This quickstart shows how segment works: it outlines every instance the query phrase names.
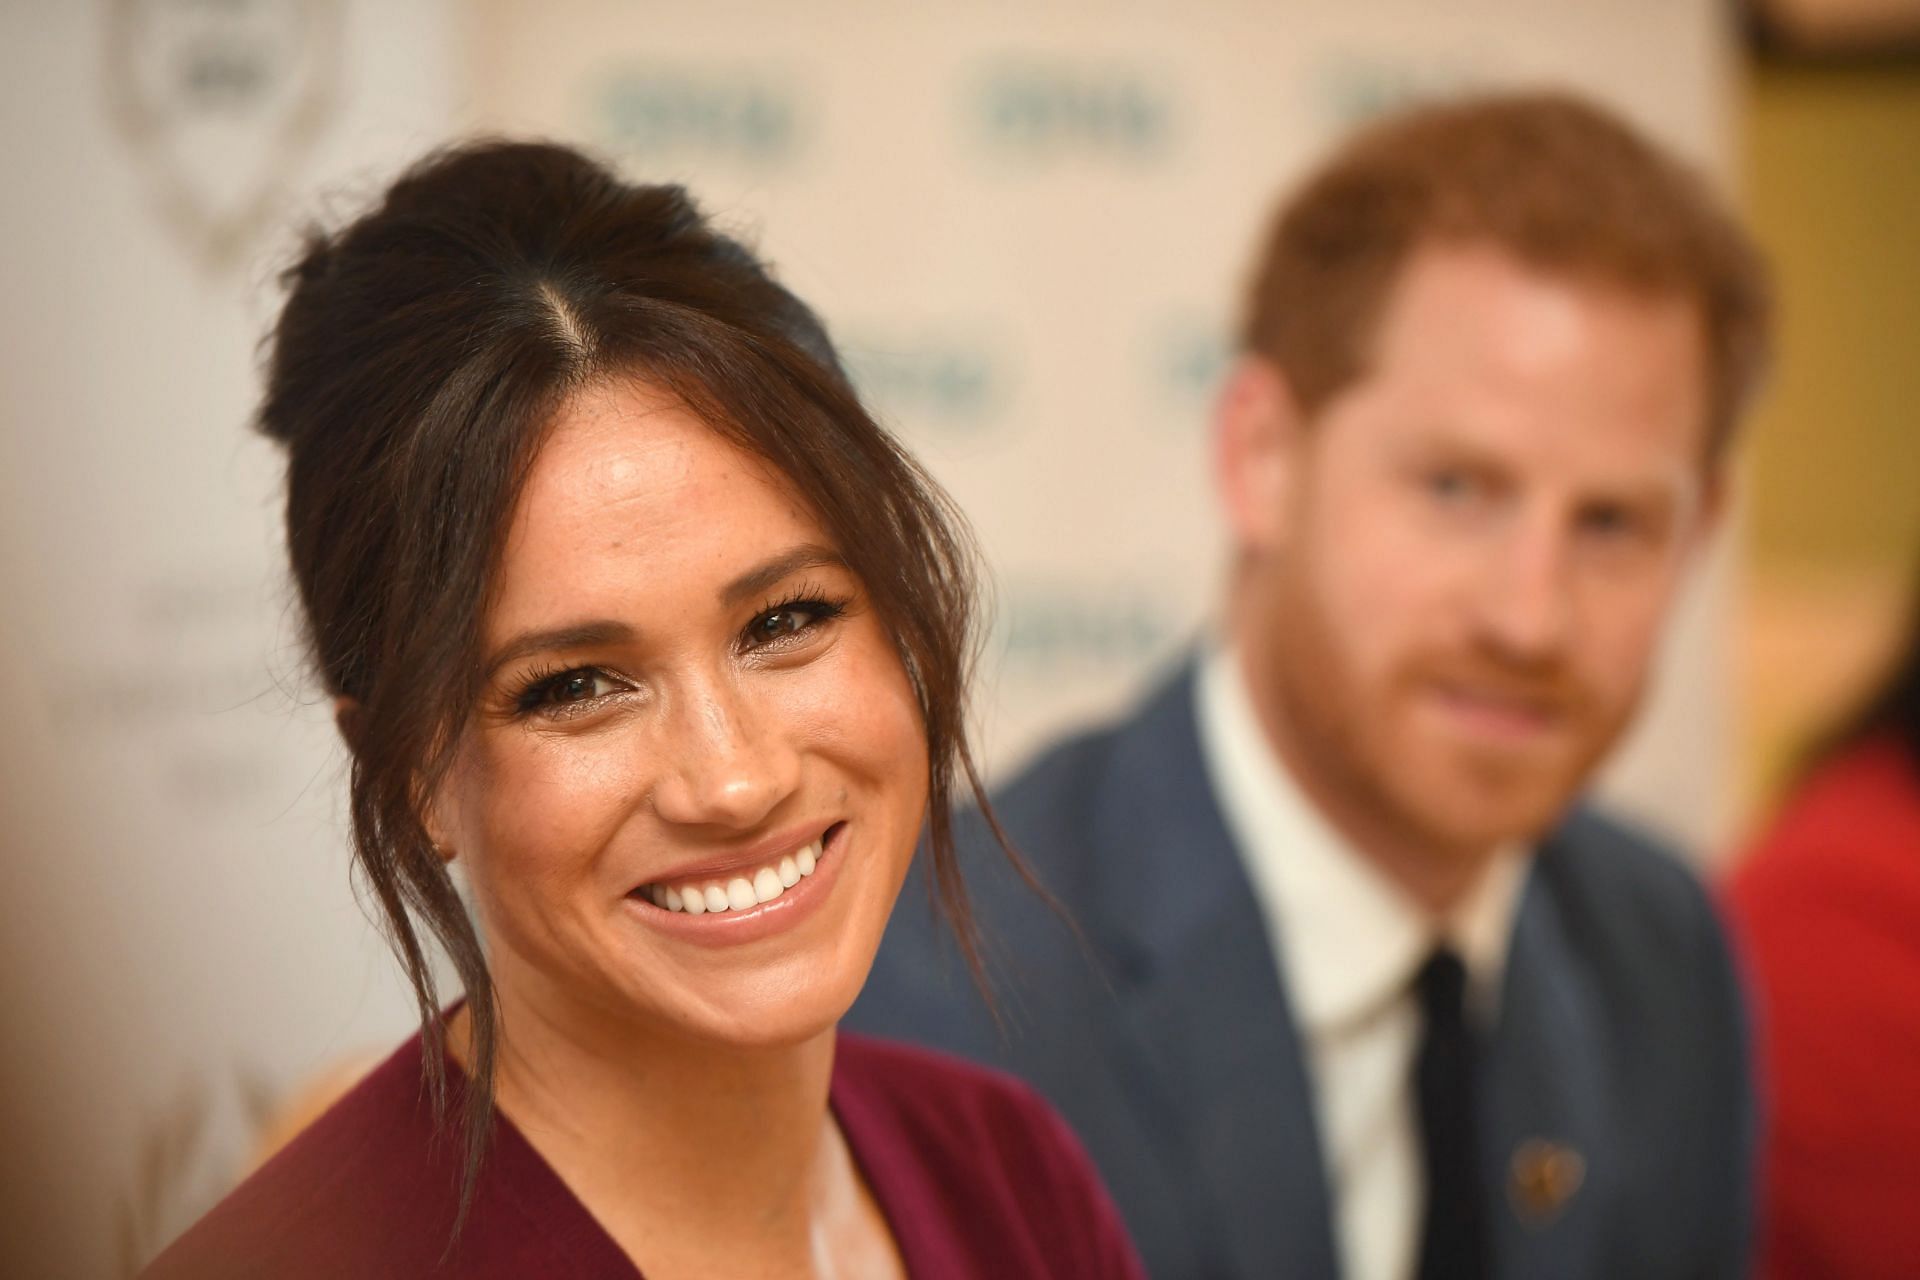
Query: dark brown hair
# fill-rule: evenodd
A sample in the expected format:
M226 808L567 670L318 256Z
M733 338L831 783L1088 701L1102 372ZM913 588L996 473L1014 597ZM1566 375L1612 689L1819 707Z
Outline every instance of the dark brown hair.
M1908 604L1909 614L1903 643L1895 650L1889 668L1858 709L1844 719L1838 728L1819 738L1803 769L1820 763L1867 739L1885 736L1901 744L1915 770L1920 772L1920 574L1916 574Z
M1480 97L1424 107L1376 124L1343 144L1277 212L1248 292L1241 332L1243 347L1276 362L1308 415L1363 374L1374 329L1408 258L1427 244L1486 242L1506 250L1534 266L1649 293L1680 295L1698 307L1708 352L1707 456L1720 455L1767 363L1771 306L1764 263L1750 238L1696 175L1611 114L1570 95L1544 92Z
M399 179L374 208L335 233L314 232L285 279L290 292L273 334L259 426L288 450L286 532L315 662L330 691L346 700L354 856L418 998L433 1098L444 1106L443 1029L428 945L437 941L465 990L472 1032L461 1206L469 1203L490 1119L499 1022L481 944L424 825L422 804L444 772L481 689L481 625L510 513L547 426L569 394L606 377L638 376L677 395L722 436L769 461L807 497L888 626L916 693L930 755L928 842L940 903L979 974L969 901L956 862L950 811L962 784L992 821L965 734L965 695L974 646L974 556L965 528L941 491L863 409L819 320L742 245L712 229L680 187L626 183L576 152L556 145L485 141L433 154Z

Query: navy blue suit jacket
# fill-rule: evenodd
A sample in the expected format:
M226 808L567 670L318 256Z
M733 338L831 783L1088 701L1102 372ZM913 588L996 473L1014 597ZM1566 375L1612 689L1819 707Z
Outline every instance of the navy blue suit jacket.
M1168 1280L1328 1280L1339 1275L1312 1090L1272 939L1218 809L1200 756L1190 669L1161 687L1129 721L1057 745L996 794L995 805L1013 840L1079 924L1077 935L1014 877L976 820L962 823L962 847L1002 1026L978 993L916 870L849 1026L941 1047L1014 1072L1034 1084L1076 1127L1106 1179L1153 1275ZM1701 1280L1744 1275L1752 1174L1753 1110L1742 1001L1717 920L1696 881L1673 859L1615 825L1580 814L1543 841L1518 908L1499 1021L1486 1054L1481 1120L1499 1277L1568 1280ZM1579 1185L1554 1208L1514 1176L1543 1141L1579 1157Z

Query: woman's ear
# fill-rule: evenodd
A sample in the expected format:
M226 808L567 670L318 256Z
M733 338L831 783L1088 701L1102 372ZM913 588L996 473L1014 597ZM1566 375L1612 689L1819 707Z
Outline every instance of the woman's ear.
M337 695L333 703L336 724L350 751L357 754L360 748L363 729L363 710L358 700L346 695ZM439 803L435 797L428 797L422 806L422 820L435 851L443 861L451 861L456 855L456 846L450 837L448 825L442 820Z
M437 787L431 792L423 795L418 802L422 823L435 851L443 863L450 863L458 856L459 842L456 823L450 821L443 791Z
M444 834L445 828L438 818L436 805L429 803L425 815L425 826L434 851L443 863L451 863L458 855L457 844Z
M347 695L337 695L333 701L333 710L337 728L350 751L357 754L359 747L359 732L361 717L361 708L357 699Z
M1285 542L1304 426L1297 404L1283 371L1263 356L1244 353L1230 369L1217 400L1214 417L1214 457L1215 479L1237 550L1242 556L1270 551Z

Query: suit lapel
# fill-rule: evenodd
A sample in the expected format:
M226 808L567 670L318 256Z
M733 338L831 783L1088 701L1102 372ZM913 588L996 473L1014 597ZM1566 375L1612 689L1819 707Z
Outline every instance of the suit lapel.
M1337 1274L1321 1153L1309 1080L1264 920L1216 805L1200 754L1190 669L1166 686L1119 738L1098 805L1100 851L1113 865L1100 879L1102 933L1118 962L1113 980L1133 1058L1124 1066L1145 1110L1162 1128L1162 1149L1179 1153L1192 1221L1236 1275L1324 1280Z
M1605 1072L1606 1045L1600 996L1578 954L1552 887L1550 843L1538 856L1518 912L1492 1057L1483 1081L1489 1186L1495 1188L1492 1210L1498 1274L1508 1277L1552 1275L1570 1280L1599 1277L1608 1179L1614 1175L1605 1141L1613 1125Z

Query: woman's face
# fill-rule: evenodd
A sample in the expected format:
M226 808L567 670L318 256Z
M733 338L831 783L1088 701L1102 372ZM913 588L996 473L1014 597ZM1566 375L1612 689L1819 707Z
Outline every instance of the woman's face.
M831 1027L861 988L916 843L927 797L928 752L916 698L887 629L792 481L718 435L675 399L641 385L615 382L580 393L564 409L534 463L513 517L484 633L487 692L429 814L436 840L467 869L501 998L517 1013L753 1045L791 1044Z

